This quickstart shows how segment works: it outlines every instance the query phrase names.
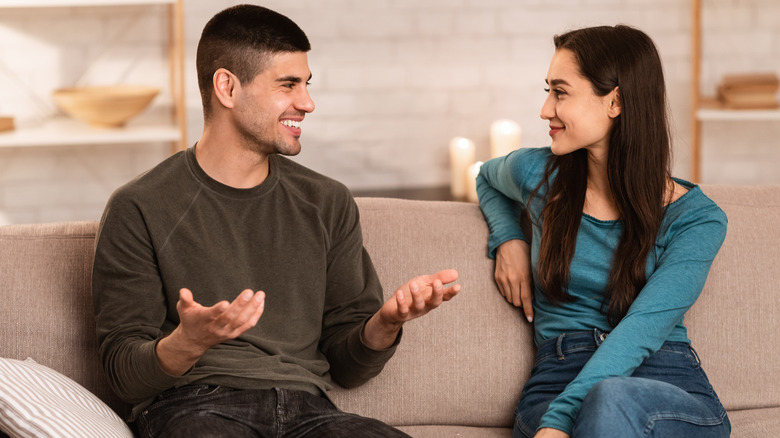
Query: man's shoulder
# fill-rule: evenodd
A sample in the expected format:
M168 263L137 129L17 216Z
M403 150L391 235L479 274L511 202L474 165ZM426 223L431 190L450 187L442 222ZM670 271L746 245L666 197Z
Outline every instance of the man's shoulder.
M359 212L355 201L349 189L342 183L282 156L273 156L279 172L279 182L283 191L301 208L309 211L312 217L317 217L321 224L338 235L344 235L344 228L351 229L358 220Z
M286 157L274 155L272 159L279 173L279 180L287 187L306 199L316 203L319 200L326 199L332 202L339 199L344 200L351 200L352 196L350 191L343 183L307 167Z
M127 200L140 201L151 197L155 197L162 193L168 192L173 187L177 187L181 181L182 172L186 170L186 151L180 151L167 158L150 169L138 175L115 190L111 197L112 201L121 200Z

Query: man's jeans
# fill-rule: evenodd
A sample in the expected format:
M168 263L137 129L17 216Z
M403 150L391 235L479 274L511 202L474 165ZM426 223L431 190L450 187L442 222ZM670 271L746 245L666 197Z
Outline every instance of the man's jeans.
M593 387L584 400L575 421L572 438L684 437L689 438L705 437L710 438L729 437L731 426L725 411L701 367L698 357L688 343L666 342L659 351L649 357L635 371L631 377L618 377L604 380ZM535 366L523 392L515 413L514 438L533 437L549 404L579 372L605 338L607 334L595 330L564 335L544 342L539 346Z
M407 435L379 421L340 411L326 398L301 391L286 390L277 388L268 390L238 390L219 386L189 385L184 387L164 392L140 415L136 422L137 431L141 437L179 437L188 438L211 437L409 437Z

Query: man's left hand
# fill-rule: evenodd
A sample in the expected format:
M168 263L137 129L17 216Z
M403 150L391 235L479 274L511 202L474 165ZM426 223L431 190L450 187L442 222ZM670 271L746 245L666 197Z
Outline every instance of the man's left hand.
M378 350L390 347L394 343L402 325L406 322L424 315L455 296L460 290L460 284L448 284L458 280L458 272L453 269L439 271L435 274L416 277L397 289L393 295L367 323L364 332L364 340L369 347Z

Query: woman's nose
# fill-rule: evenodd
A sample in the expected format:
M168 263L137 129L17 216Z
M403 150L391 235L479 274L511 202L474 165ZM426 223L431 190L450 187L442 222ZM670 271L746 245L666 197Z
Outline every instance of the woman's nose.
M548 120L552 119L555 115L554 97L553 97L552 93L548 93L548 94L541 109L540 116L543 120Z

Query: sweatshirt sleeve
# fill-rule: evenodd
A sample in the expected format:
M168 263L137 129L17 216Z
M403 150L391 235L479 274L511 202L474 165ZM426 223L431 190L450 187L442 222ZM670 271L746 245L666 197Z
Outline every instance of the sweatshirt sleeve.
M655 270L621 322L613 330L587 363L580 373L551 404L541 420L540 427L550 427L570 433L581 404L590 389L597 383L610 377L629 376L648 357L657 351L667 339L676 325L682 323L685 313L694 303L703 289L710 267L725 238L727 220L725 215L711 200L709 206L695 209L687 217L679 218L671 224L662 245L664 250L657 261Z
M363 245L358 208L350 195L342 213L334 214L339 223L334 229L334 237L333 244L328 254L328 264L325 309L320 347L330 364L330 372L333 380L344 387L353 387L361 385L378 374L393 355L401 337L400 333L393 346L384 350L373 350L364 343L362 336L364 326L368 319L379 310L383 303L383 293L381 285L369 255Z
M164 372L160 366L155 353L156 344L161 338L168 305L159 274L149 233L138 208L119 191L109 202L102 218L96 244L92 284L100 357L112 387L119 397L130 403L139 403L173 386L178 379Z

